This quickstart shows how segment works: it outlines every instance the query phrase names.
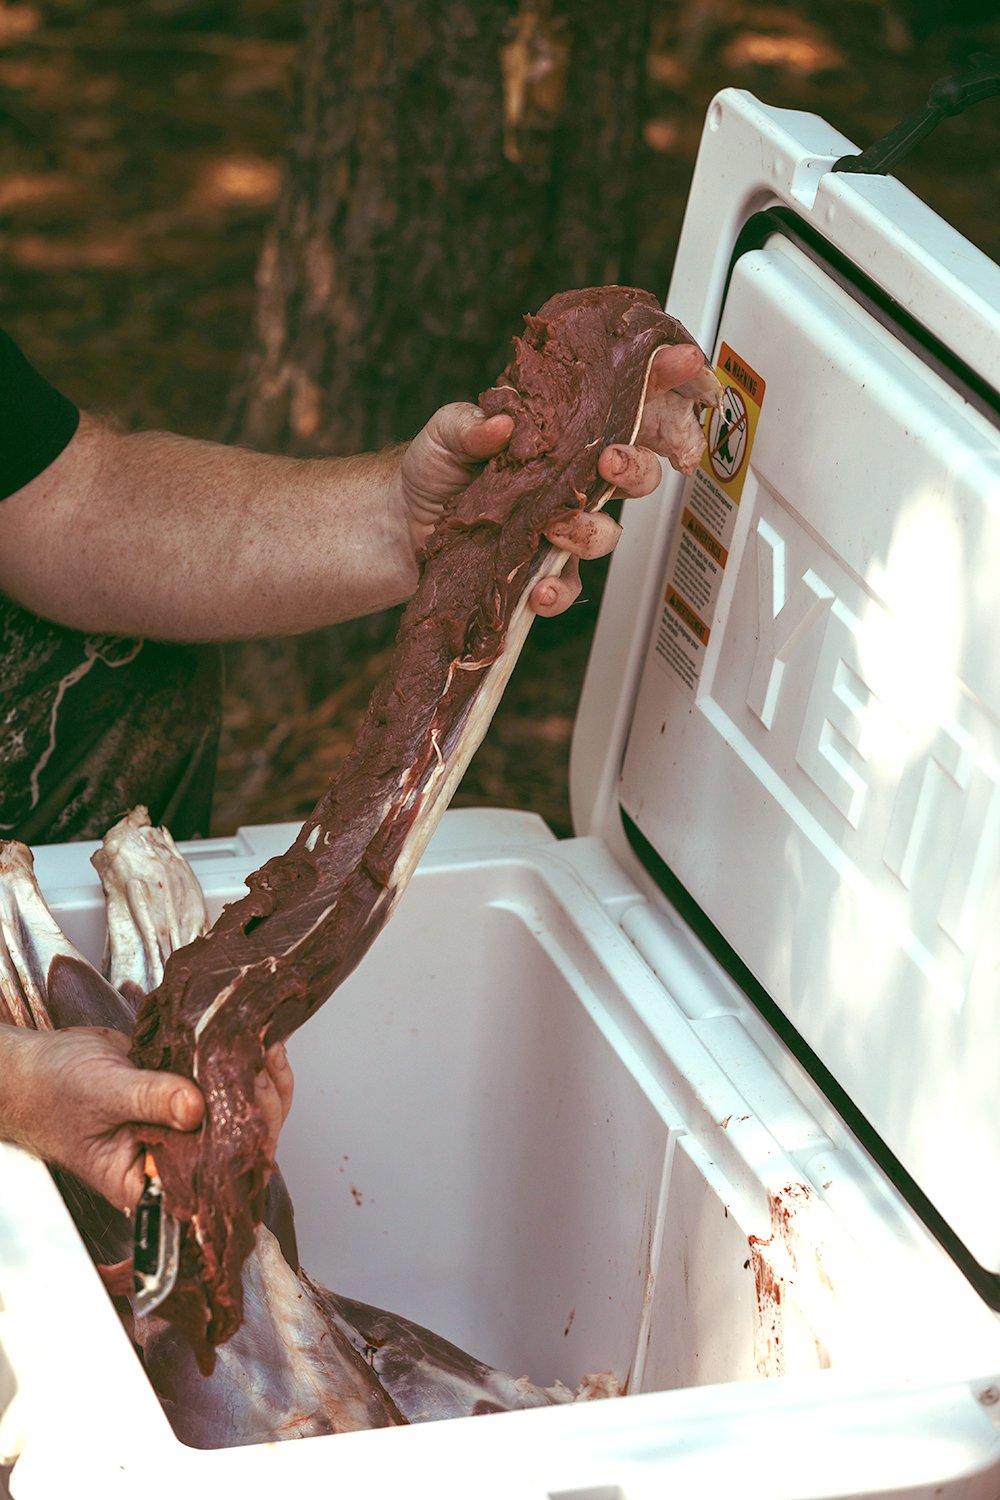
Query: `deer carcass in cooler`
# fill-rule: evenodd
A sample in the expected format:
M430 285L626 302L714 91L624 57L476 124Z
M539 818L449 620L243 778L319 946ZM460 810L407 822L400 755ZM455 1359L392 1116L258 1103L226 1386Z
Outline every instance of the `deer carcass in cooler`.
M493 1369L410 1320L337 1296L298 1270L296 1250L261 1223L243 1269L244 1320L239 1330L218 1352L211 1375L201 1373L192 1346L179 1330L156 1315L130 1318L130 1333L177 1436L193 1446L214 1448L544 1405L574 1399L565 1385L545 1389ZM121 987L117 990L98 974L60 930L37 884L30 850L10 840L0 847L0 1020L47 1030L67 1025L105 1024L125 1031L146 985L157 981L174 944L207 926L203 898L197 879L166 830L150 826L146 809L136 808L109 831L93 859L105 891L108 925L105 967ZM131 1220L70 1174L56 1170L56 1180L95 1261L102 1267L124 1258L131 1243ZM126 1263L116 1279L125 1290L130 1280ZM292 1206L283 1188L289 1232Z

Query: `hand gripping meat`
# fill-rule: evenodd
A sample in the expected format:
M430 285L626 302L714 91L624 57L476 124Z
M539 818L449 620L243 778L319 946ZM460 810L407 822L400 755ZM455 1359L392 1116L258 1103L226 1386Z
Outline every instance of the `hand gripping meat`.
M207 1100L206 1124L193 1136L151 1130L150 1141L169 1211L183 1222L180 1276L162 1312L185 1330L208 1369L214 1348L233 1334L242 1316L242 1270L262 1209L266 1152L252 1085L266 1047L299 1027L354 968L389 916L495 710L532 620L526 595L538 578L558 572L566 558L541 540L546 527L582 509L597 510L612 492L596 470L604 446L632 440L639 429L654 354L662 345L694 342L649 294L626 288L598 288L555 297L530 319L498 384L480 398L486 414L507 413L515 420L509 445L465 491L428 540L417 590L405 613L389 667L375 690L348 759L287 852L248 878L249 894L225 909L210 931L168 960L162 984L143 1002L131 1053L140 1066L171 1069L195 1078ZM720 397L718 382L706 365L661 411L662 440L678 467L692 469L704 447L696 416Z
M128 1035L133 1029L137 1002L162 976L162 964L171 951L208 927L201 886L165 829L151 827L145 807L134 809L109 831L92 860L101 877L107 908L105 967L116 983L103 979L63 933L38 887L31 850L16 841L0 842L0 1021L43 1030L73 1026L105 1026ZM120 1263L131 1250L132 1230L127 1218L69 1174L57 1168L53 1174L97 1265ZM275 1167L267 1188L264 1221L275 1234L290 1265L298 1267L292 1204L279 1170Z

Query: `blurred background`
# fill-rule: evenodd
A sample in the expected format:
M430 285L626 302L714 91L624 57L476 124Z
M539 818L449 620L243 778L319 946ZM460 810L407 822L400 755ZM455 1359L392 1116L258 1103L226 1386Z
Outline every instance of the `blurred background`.
M52 381L79 403L135 428L156 427L297 454L354 452L409 437L441 401L470 398L496 376L521 315L562 287L614 280L665 293L707 102L724 85L748 88L770 103L820 113L863 147L924 101L929 85L976 50L1000 51L998 5L990 0L852 0L759 4L746 0L165 0L40 0L0 5L0 321ZM214 829L305 814L342 757L391 643L393 618L382 616L296 641L258 643L230 651ZM582 605L536 627L492 729L455 801L527 807L568 833L567 767L570 732L603 582L603 566L589 566ZM1000 112L994 100L941 127L897 174L986 253L1000 255Z

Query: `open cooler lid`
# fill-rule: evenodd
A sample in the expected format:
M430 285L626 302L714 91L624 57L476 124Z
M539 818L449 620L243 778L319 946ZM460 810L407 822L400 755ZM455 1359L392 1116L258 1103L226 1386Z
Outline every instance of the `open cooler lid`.
M709 453L690 480L669 475L661 498L629 509L623 543L612 567L573 744L574 819L579 832L599 832L634 869L638 859L704 918L792 1028L894 1160L988 1297L1000 1288L1000 1114L1000 490L1000 271L894 179L831 173L851 144L815 117L766 109L749 95L727 90L710 108L667 305L713 354L727 395L723 413L710 416Z

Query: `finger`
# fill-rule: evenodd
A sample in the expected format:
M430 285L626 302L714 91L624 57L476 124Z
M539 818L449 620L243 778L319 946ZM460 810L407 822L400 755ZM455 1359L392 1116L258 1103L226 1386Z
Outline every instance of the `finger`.
M266 1069L277 1091L281 1105L281 1124L286 1120L291 1107L294 1091L294 1078L285 1047L281 1042L268 1049L265 1059Z
M662 481L662 469L655 453L644 447L617 444L607 448L603 451L598 462L598 471L603 478L614 485L623 495L634 498L652 493Z
M543 617L551 617L562 613L572 605L580 594L582 585L579 574L579 564L574 556L567 564L561 576L540 581L531 592L529 603L537 614Z
M653 359L646 391L647 399L658 392L674 389L696 375L705 363L703 353L695 344L682 344L674 346L665 345L658 350Z
M594 513L579 512L566 518L547 529L545 535L557 547L580 558L595 559L609 554L615 547L621 535L622 528L613 518L600 512Z
M165 1125L183 1131L195 1130L204 1116L204 1101L200 1091L191 1080L169 1073L142 1070L131 1066L114 1071L114 1082L109 1077L109 1086L103 1102L111 1117L119 1121Z

